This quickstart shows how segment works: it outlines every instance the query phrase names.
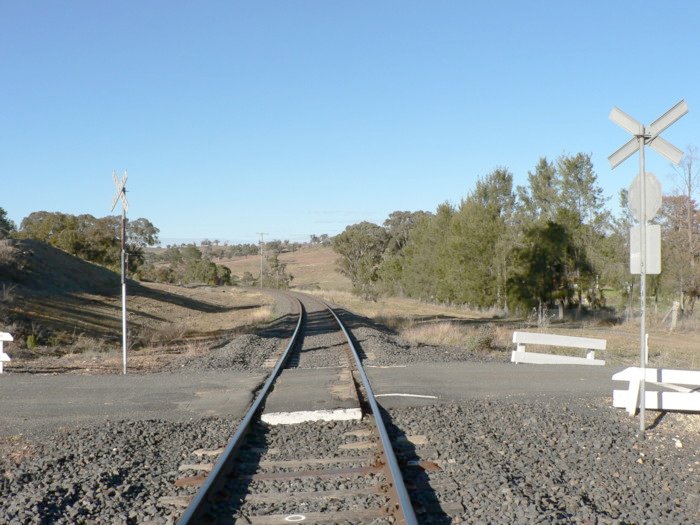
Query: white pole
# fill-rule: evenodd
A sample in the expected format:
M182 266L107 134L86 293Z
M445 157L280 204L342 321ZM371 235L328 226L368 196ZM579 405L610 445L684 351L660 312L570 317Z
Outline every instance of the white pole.
M640 366L641 370L640 393L640 415L639 428L643 434L645 430L645 389L646 349L646 268L647 261L646 246L646 232L647 228L646 205L646 187L645 164L644 150L645 140L645 129L642 127L642 134L639 139L641 188L640 197L641 197L640 210L641 215L640 220L640 247L641 251L640 278L640 295L641 307L640 330Z
M260 247L260 287L262 290L263 286L263 253L264 239L264 235L267 233L261 232L257 232L260 236L260 243L259 241Z
M122 326L123 374L127 375L127 320L126 297L126 257L125 250L126 246L125 242L126 230L126 212L123 208L122 221L122 236L121 245L122 243L121 260L122 310Z

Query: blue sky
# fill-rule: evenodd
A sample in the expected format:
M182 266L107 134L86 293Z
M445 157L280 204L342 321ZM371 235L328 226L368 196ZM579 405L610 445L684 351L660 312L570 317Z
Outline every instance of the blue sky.
M306 240L310 234L339 233L346 225L365 220L381 223L392 210L432 210L443 201L458 203L474 186L475 181L500 165L509 168L521 185L542 155L552 159L564 153L591 152L600 183L613 204L637 172L636 156L612 172L606 157L630 138L607 118L614 105L647 124L684 97L691 112L663 134L681 149L700 144L700 74L699 45L700 2L555 1L507 2L328 2L324 1L234 2L89 2L0 1L0 204L16 222L37 209L107 216L113 192L112 171L129 169L130 218L147 217L160 229L162 241L206 238L244 242L257 240L256 232L268 232L270 238ZM648 165L669 192L673 185L669 163L649 149Z

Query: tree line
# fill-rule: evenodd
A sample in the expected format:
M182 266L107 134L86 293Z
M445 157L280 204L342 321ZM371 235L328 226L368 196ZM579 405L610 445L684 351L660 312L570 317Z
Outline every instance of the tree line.
M75 256L119 272L121 262L121 217L111 216L97 218L89 214L75 215L58 212L37 211L32 213L21 221L19 228L7 218L6 211L0 207L0 238L11 236L20 239L31 239L44 242ZM140 218L127 221L125 249L128 275L134 279L176 283L232 284L231 271L224 266L216 264L193 245L181 248L169 248L166 252L164 264L157 264L145 249L157 245L159 230L148 219Z
M236 278L231 273L229 268L220 264L216 264L208 254L204 253L194 244L180 246L170 246L160 253L147 252L145 264L140 268L138 277L144 280L149 281L177 284L187 284L196 283L212 285L227 285L236 284Z
M349 278L356 293L370 297L382 294L407 296L433 301L500 309L557 307L562 315L565 309L595 308L606 305L603 287L614 288L630 298L636 285L629 271L629 228L633 222L626 209L626 192L620 192L622 214L615 216L609 211L589 154L580 153L573 155L562 155L554 161L542 158L528 175L526 186L513 186L513 174L506 168L498 168L477 181L475 188L456 206L445 202L434 212L394 211L381 226L367 221L349 226L331 242L338 255L338 270ZM656 221L662 228L662 274L650 279L651 296L658 301L660 297L677 297L686 311L690 313L699 294L700 216L694 197L698 177L694 151L691 147L677 174L684 192L664 196L662 209Z
M121 218L117 216L110 216L98 218L88 214L74 215L57 212L38 211L32 213L21 221L19 228L11 228L7 234L20 239L32 239L47 243L70 254L119 272L121 257ZM144 248L158 244L158 229L148 219L139 218L127 222L126 228L127 238L125 246L129 272L137 272L145 261Z

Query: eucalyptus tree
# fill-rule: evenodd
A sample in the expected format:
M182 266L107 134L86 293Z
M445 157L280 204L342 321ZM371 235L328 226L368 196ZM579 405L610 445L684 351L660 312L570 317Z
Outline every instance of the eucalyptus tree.
M680 288L681 304L685 311L687 302L689 312L692 313L695 298L700 296L700 229L697 204L695 198L700 186L700 165L696 147L688 146L685 154L679 166L673 166L677 183L676 192L680 198L669 200L668 204L673 204L673 211L667 206L667 211L672 212L670 217L678 233L673 239L675 251L684 259L687 266L684 273L685 279L679 279L678 283Z
M505 306L506 288L508 274L507 257L512 248L510 241L511 220L515 198L512 185L513 176L506 168L498 168L483 178L478 180L475 188L462 202L452 222L449 250L454 260L451 266L451 280L455 287L455 299L460 302L482 307Z
M16 230L16 226L14 222L7 216L7 212L4 208L0 207L0 239L6 238Z
M384 291L390 294L399 295L405 295L402 281L405 259L404 249L408 242L412 231L421 220L431 216L430 212L419 211L415 212L405 211L393 211L384 222L383 225L389 237L379 270L379 277Z
M402 289L406 295L426 300L445 302L454 300L454 288L448 280L449 269L453 261L448 249L448 240L450 233L450 226L456 211L448 202L439 205L434 215L426 215L420 218L411 230L403 250L401 282Z
M334 251L340 256L336 262L339 272L350 279L355 292L364 296L375 296L377 292L376 285L379 278L379 268L382 261L382 257L389 241L389 236L385 229L375 224L366 221L349 226L340 234L333 238L332 244Z

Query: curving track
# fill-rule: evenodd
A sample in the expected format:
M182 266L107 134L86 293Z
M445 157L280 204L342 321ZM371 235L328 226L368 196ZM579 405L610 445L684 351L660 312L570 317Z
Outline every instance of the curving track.
M288 294L298 306L299 316L293 336L235 433L180 520L180 524L211 523L237 523L260 524L285 523L417 523L394 452L371 387L349 333L333 310L320 300L301 294ZM292 412L301 419L295 424L281 425L266 424L276 419L264 406L276 395L280 402L288 402L283 385L299 380L293 369L306 369L321 375L323 384L331 383L334 396L343 398L341 413L357 415L336 418L337 411L319 410Z

